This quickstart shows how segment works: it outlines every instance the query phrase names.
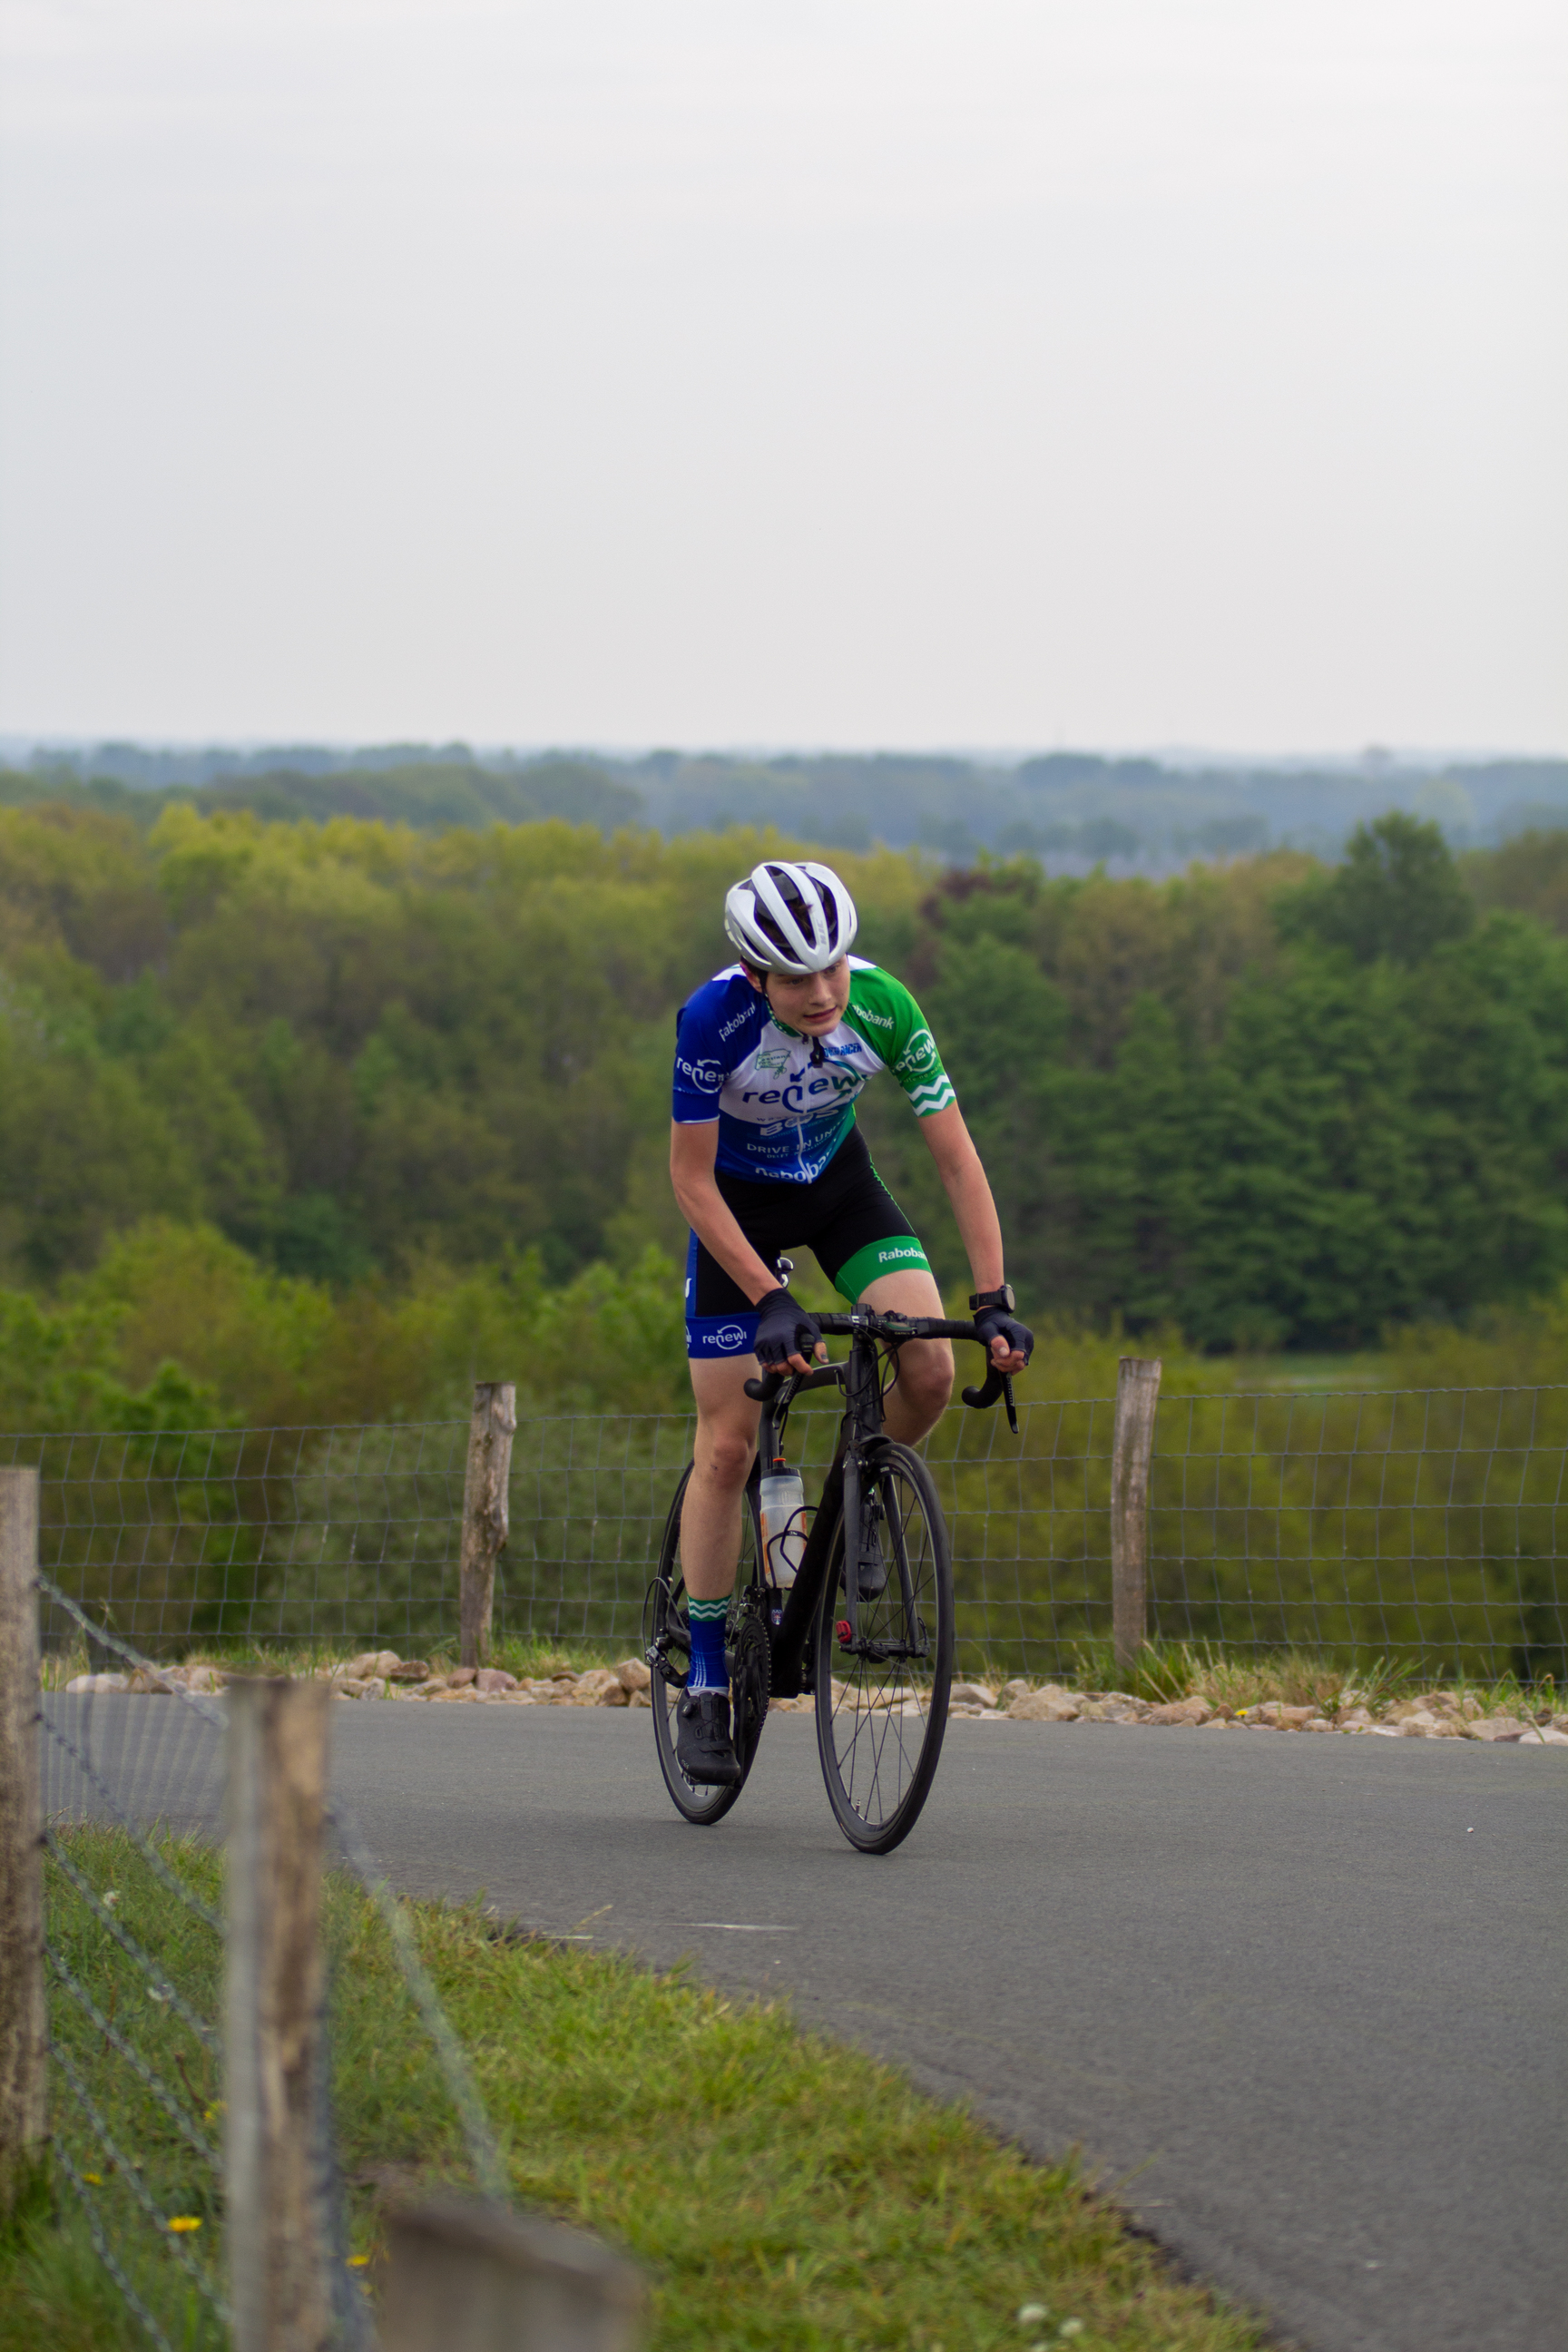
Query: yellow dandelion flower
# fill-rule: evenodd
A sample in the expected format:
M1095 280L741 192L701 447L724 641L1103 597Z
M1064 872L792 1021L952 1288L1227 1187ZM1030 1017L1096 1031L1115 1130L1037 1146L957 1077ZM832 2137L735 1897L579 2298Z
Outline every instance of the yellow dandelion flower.
M86 2172L81 2175L81 2179L88 2186L98 2187L103 2185L102 2177L96 2172Z
M347 2266L358 2269L367 2266L371 2259L369 2255L362 2254L347 2258Z
M202 2226L201 2218L189 2215L182 2215L170 2218L165 2227L173 2233L189 2233L199 2230Z

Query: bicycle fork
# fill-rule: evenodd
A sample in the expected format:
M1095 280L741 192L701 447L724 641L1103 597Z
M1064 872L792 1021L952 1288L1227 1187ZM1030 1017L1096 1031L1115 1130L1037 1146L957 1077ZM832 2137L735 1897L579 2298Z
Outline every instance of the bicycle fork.
M859 1642L858 1614L864 1525L861 1505L861 1463L852 1451L845 1460L843 1512L845 1578L844 1602L848 1630L848 1643L839 1642L853 1652Z
M859 1603L864 1529L862 1465L858 1442L879 1423L879 1375L876 1355L869 1347L856 1345L845 1370L846 1426L855 1433L845 1450L843 1471L843 1551L845 1583L844 1601L848 1630L848 1646L853 1652L859 1643ZM829 1593L824 1606L837 1598Z
M878 1660L924 1658L928 1650L925 1629L920 1619L902 1525L897 1509L882 1511L875 1493L876 1468L868 1469L873 1487L868 1496L862 1482L860 1460L852 1455L846 1460L844 1494L846 1607L842 1623L847 1627L847 1640L840 1634L840 1646ZM895 1635L891 1624L880 1637L862 1643L859 1622L861 1569L869 1569L879 1591L884 1579L894 1582L901 1602L901 1630ZM889 1559L884 1564L876 1528L885 1522Z

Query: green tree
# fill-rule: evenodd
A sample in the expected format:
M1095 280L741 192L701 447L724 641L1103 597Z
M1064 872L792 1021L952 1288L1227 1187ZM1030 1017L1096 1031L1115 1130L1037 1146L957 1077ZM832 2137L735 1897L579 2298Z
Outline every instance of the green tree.
M1476 908L1437 825L1397 812L1355 827L1342 864L1325 875L1315 876L1281 899L1279 917L1287 935L1304 936L1346 950L1359 965L1383 958L1409 966L1420 964L1446 943L1466 937L1475 925Z
M114 1377L140 1394L171 1360L249 1412L349 1414L429 1396L466 1328L540 1339L540 1298L573 1296L598 1381L614 1379L587 1333L624 1312L634 1270L684 1243L665 1172L672 1017L684 994L729 958L718 919L724 887L781 840L752 830L658 836L550 819L432 832L350 815L270 824L245 808L205 814L185 799L144 830L92 806L0 808L0 1276L47 1294L134 1247L138 1308L122 1325ZM1026 856L940 874L917 856L833 852L862 907L862 946L910 980L932 1023L997 1192L1014 1276L1032 1307L1147 1329L1178 1319L1212 1348L1263 1338L1321 1347L1374 1337L1385 1323L1531 1298L1568 1274L1568 940L1527 912L1477 912L1467 875L1500 904L1528 877L1453 862L1433 828L1396 816L1363 830L1338 869L1282 854L1194 868L1168 881L1049 878ZM865 1098L866 1133L951 1290L967 1286L960 1242L908 1106L888 1087ZM303 1318L319 1335L298 1358L276 1335ZM446 789L439 765L422 765L418 791ZM182 1285L211 1313L176 1308Z

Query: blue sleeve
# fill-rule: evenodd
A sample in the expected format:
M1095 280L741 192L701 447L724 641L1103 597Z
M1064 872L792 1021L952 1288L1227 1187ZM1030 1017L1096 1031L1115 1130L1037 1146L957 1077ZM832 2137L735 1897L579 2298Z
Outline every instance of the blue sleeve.
M716 982L710 982L690 998L677 1014L677 1039L672 1093L672 1118L678 1123L700 1123L715 1120L719 1117L720 1095L728 1071L719 1033L722 1024L723 992Z

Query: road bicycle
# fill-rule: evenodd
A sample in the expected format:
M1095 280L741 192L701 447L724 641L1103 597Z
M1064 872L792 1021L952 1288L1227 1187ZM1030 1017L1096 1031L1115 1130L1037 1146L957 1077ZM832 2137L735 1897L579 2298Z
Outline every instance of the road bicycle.
M677 1711L689 1668L689 1623L679 1554L682 1504L693 1465L688 1464L675 1492L645 1607L644 1639L653 1679L654 1730L660 1769L676 1807L689 1822L713 1825L736 1803L754 1761L770 1699L814 1693L819 1757L833 1812L847 1839L863 1853L888 1853L912 1830L932 1784L946 1728L954 1644L952 1576L948 1533L931 1475L920 1454L884 1433L882 1401L905 1341L942 1337L988 1344L970 1322L857 1310L816 1318L823 1336L849 1338L849 1359L800 1374L771 1371L744 1384L760 1407L759 1448L743 1496L741 1560L724 1633L739 1780L720 1788L690 1782L677 1761ZM764 1528L759 1500L763 1474L784 1474L784 1441L790 1406L804 1391L840 1388L845 1410L837 1448L814 1513L802 1507L784 1528ZM989 1362L984 1385L963 1391L965 1404L984 1410L1005 1396L1011 1429L1017 1430L1011 1380Z

